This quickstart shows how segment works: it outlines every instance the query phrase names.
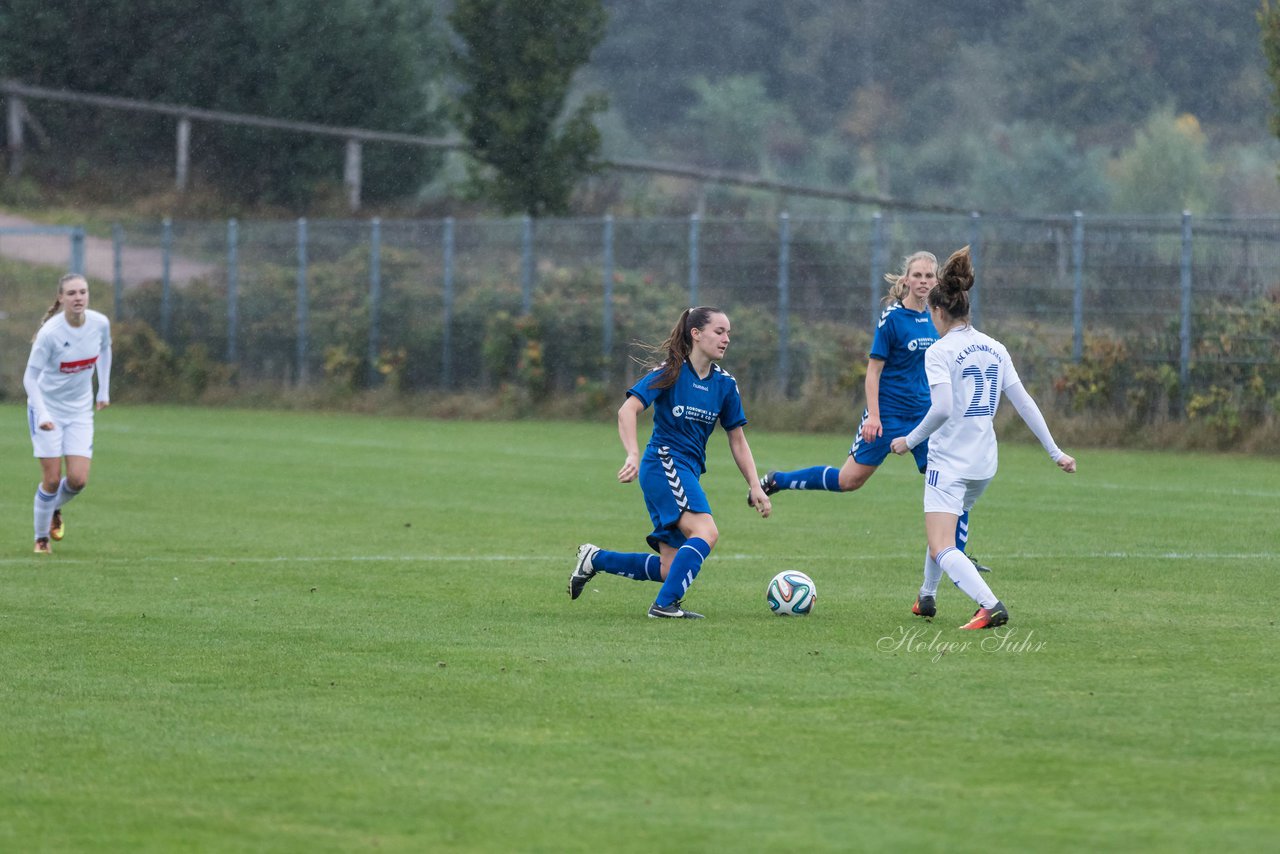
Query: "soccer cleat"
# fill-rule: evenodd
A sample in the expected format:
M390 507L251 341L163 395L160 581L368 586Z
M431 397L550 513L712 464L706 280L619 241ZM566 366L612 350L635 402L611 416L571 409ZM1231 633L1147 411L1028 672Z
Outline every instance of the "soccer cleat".
M46 536L35 540L34 549L34 554L51 554L51 550L49 540Z
M64 526L60 509L55 509L52 518L49 535L52 540L57 541L62 541L64 534Z
M936 614L936 601L934 596L926 595L919 595L912 607L912 614L931 620Z
M978 562L975 557L971 555L967 555L972 563L974 564L976 569L981 573L989 573L992 571L990 567L984 565Z
M656 603L649 608L648 615L651 618L669 618L702 619L703 615L698 613L682 609L681 604L681 600L677 600L669 605L661 606Z
M1009 616L1008 610L1001 602L997 602L991 609L979 607L971 620L959 628L968 630L992 628L1004 625L1008 622Z
M592 544L586 543L578 547L577 562L569 580L568 591L571 598L576 600L580 595L586 584L598 572L593 566L593 558L601 550Z
M775 471L771 471L765 476L760 478L760 485L766 496L771 496L780 491L781 487L777 484ZM752 501L750 492L749 490L747 498L748 506L754 507L754 502Z

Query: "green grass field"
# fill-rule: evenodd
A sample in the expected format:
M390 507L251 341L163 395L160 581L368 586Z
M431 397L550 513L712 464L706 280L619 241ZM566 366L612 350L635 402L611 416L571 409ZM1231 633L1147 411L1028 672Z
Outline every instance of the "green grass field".
M750 511L722 434L713 436L707 485L722 537L687 601L709 619L668 623L645 618L657 586L601 575L572 603L564 587L579 542L641 551L648 521L638 487L614 481L622 456L612 424L469 423L331 415L116 406L99 415L92 485L67 511L68 536L49 558L31 555L30 502L37 477L19 406L0 406L0 518L6 519L0 567L0 850L459 851L1256 850L1280 830L1280 648L1273 603L1280 570L1280 462L1275 458L1072 450L1081 473L1063 476L1036 447L1003 445L1001 474L974 513L972 547L1014 618L1003 635L957 631L973 606L946 583L932 625L909 616L923 553L919 475L895 458L857 495L781 494L768 521ZM849 437L751 434L761 468L842 461ZM820 590L814 615L796 620L771 616L762 598L768 577L786 566L811 572Z

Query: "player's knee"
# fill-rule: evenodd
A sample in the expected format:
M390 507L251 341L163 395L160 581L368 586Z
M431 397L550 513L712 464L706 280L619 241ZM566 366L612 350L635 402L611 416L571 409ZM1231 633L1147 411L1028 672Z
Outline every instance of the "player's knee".
M87 485L88 479L88 475L79 476L67 475L66 480L68 488L73 491L78 492L84 489Z
M847 492L856 490L862 487L867 481L870 473L862 471L841 471L839 478L839 484L842 491Z

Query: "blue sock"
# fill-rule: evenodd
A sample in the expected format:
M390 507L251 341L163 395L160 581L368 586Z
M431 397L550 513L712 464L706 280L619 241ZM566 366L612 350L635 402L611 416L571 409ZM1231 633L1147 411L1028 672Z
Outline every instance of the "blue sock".
M663 607L667 606L682 598L700 570L704 559L709 555L711 548L705 540L695 537L688 540L677 551L670 566L667 579L664 581L655 601L656 605Z
M793 489L800 490L809 489L842 492L839 483L839 470L834 467L821 465L788 472L779 471L774 473L775 482L783 489Z
M655 554L635 553L623 553L601 550L592 558L592 566L598 570L640 581L662 582L659 556Z
M965 511L958 519L955 536L955 547L962 552L966 551L969 529L969 512Z

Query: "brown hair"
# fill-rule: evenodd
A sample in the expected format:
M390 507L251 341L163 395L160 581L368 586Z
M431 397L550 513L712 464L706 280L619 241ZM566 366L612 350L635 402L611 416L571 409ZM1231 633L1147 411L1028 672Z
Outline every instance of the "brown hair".
M64 285L68 282L74 280L82 280L87 281L83 275L78 273L66 273L60 277L58 284L58 292L53 303L45 313L38 326L37 330L45 324L48 320L62 309L61 298ZM35 341L35 334L31 340Z
M936 271L938 267L937 257L926 251L918 251L903 258L901 270L898 274L890 273L884 274L884 280L891 284L886 296L882 299L882 303L887 305L896 302L901 303L909 291L908 273L912 264L920 260L930 261Z
M967 318L970 312L969 290L974 286L974 273L970 252L970 247L967 245L952 254L946 261L938 274L938 282L928 295L927 301L929 306L943 309L951 318L959 320Z
M658 362L651 367L661 370L661 374L652 384L652 388L663 389L673 386L678 378L684 363L692 349L692 330L701 329L708 325L712 315L724 313L718 308L707 306L684 309L667 339L660 346L647 348Z

